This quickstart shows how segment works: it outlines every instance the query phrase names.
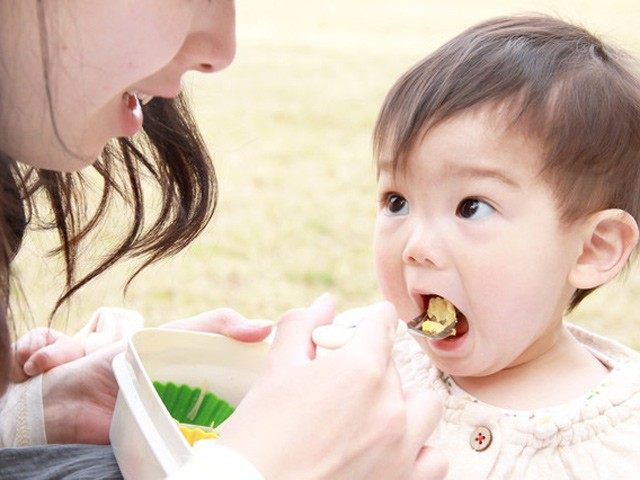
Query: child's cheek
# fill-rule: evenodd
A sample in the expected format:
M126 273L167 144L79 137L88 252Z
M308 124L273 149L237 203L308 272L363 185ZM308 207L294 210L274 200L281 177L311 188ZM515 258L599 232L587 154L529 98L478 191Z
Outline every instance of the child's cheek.
M395 303L399 300L399 295L402 290L403 292L404 280L401 274L401 269L396 265L394 263L387 255L381 254L376 254L375 263L377 282L382 295L385 299Z

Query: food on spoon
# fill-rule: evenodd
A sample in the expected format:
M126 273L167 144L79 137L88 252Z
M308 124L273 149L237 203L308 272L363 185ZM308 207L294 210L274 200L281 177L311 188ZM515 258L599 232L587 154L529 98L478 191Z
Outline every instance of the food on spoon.
M437 322L429 320L427 320L422 323L421 327L424 332L430 335L438 335L443 331L445 327L441 324Z
M457 315L455 306L447 300L438 296L434 296L429 299L426 315L428 319L423 322L421 326L422 330L429 335L437 335L455 326L457 322ZM457 334L454 327L449 334L454 337Z

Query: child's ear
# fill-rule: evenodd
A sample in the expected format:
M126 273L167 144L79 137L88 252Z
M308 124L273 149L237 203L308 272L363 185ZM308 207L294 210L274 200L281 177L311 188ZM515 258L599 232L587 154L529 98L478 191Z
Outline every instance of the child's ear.
M618 209L609 209L595 212L584 223L583 249L569 275L569 281L574 288L581 289L589 289L597 287L607 282L613 278L622 270L638 241L639 236L637 222L628 212Z

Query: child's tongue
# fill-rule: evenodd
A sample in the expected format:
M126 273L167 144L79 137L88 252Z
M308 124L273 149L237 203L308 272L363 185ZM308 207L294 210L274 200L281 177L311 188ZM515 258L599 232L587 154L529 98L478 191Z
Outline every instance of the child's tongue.
M468 322L466 318L461 312L457 311L458 315L457 318L457 322L455 330L456 331L455 335L452 335L441 340L448 341L454 341L458 339L464 335L468 332L469 328Z

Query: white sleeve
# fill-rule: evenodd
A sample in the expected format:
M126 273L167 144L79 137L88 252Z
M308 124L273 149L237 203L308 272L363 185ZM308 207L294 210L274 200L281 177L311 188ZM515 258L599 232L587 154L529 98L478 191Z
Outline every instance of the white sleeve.
M191 457L180 469L176 474L170 476L168 480L204 479L227 480L264 480L263 476L246 458L236 451L228 447L218 444L215 439L203 439L194 444Z
M42 375L38 375L20 383L10 383L4 395L0 399L0 447L19 447L33 445L47 444L45 431L42 392Z

